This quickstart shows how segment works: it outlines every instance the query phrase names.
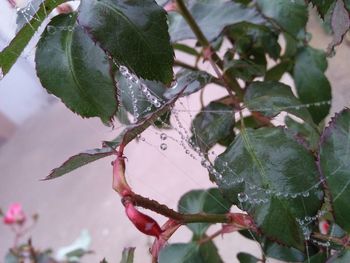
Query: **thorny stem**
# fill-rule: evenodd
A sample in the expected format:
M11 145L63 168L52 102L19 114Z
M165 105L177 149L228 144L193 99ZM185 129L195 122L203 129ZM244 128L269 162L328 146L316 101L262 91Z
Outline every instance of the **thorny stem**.
M155 200L149 199L137 194L133 194L123 198L122 202L128 200L132 202L137 206L139 206L148 209L164 216L175 220L182 224L195 223L231 223L231 218L224 214L208 214L204 213L190 214L185 214L177 212L169 208L165 205L160 203Z
M326 235L324 235L320 233L313 233L311 236L316 239L318 239L324 241L328 241L333 243L345 247L343 248L349 249L350 247L349 237L343 238L338 238Z
M215 65L221 70L223 70L223 66L224 68L223 62L217 54L213 49L210 43L203 33L184 3L183 0L176 0L176 3L179 11L182 15L188 24L202 46L204 50L209 50L210 52L210 58ZM243 97L243 92L241 88L236 79L234 79L229 76L225 73L224 72L222 80L227 84L227 86L235 92L237 97L241 100Z

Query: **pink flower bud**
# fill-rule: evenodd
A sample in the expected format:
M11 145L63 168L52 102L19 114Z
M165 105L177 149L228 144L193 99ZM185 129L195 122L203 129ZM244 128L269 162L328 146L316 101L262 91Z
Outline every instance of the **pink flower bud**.
M125 162L124 157L117 156L117 157L113 164L113 189L119 193L122 197L129 195L133 192L132 191L130 187L127 183L125 176Z
M241 229L251 229L255 230L256 228L255 224L253 220L249 215L241 213L232 213L228 214L229 217L232 225Z
M161 236L162 231L160 227L156 221L152 218L138 211L130 201L124 201L125 209L126 214L130 220L135 226L139 231L147 235L156 237L157 239Z
M4 223L9 225L16 224L20 224L20 225L24 223L26 219L26 217L22 209L22 208L21 204L17 203L12 203L9 208L6 212L4 217L3 220Z

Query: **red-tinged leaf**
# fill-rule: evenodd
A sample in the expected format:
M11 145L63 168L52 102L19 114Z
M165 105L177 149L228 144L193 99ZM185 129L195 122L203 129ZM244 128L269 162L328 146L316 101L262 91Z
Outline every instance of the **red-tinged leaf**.
M83 166L100 159L111 155L114 153L114 150L108 147L105 147L105 148L89 150L78 154L71 157L60 166L59 167L52 170L51 173L43 180L48 180L60 177L82 166Z
M331 43L329 45L326 51L330 54L333 52L334 48L342 42L344 36L349 29L350 25L350 20L348 11L346 8L343 0L337 0L334 7L331 18L331 25L333 33L333 39Z

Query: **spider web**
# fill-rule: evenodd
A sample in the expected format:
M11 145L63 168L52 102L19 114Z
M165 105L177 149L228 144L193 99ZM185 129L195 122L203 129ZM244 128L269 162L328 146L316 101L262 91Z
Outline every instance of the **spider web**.
M210 150L208 153L202 152L198 146L193 145L191 138L192 134L203 143L205 142L201 135L194 128L190 129L190 123L193 118L195 113L204 112L219 113L223 115L227 114L232 116L232 110L211 110L209 111L192 109L187 98L180 98L171 111L171 119L170 124L164 122L160 119L157 120L162 122L163 127L171 129L176 131L176 135L169 136L165 129L162 132L152 131L159 135L159 151L165 151L167 148L167 141L170 140L178 144L185 154L202 165L210 174L214 175L217 180L223 180L223 173L228 171L235 174L236 180L229 184L239 184L243 182L244 178L238 175L229 167L227 163L223 163L224 170L217 170L213 165L213 160L221 161L218 155L224 150L219 148L219 151ZM306 199L319 191L319 187L323 184L326 178L323 178L306 190L299 192L275 192L261 188L260 186L247 182L249 189L255 191L249 195L243 192L237 195L241 209L247 204L253 204L257 205L267 203L271 194L284 198L293 199L302 197ZM330 246L330 241L322 242L310 237L312 224L324 216L328 212L321 209L314 217L308 216L296 219L304 234L305 240L309 240L315 244L327 248ZM312 106L317 107L330 103L330 101L322 101L318 102L286 107L280 110L307 108ZM296 117L288 113L283 113L276 117L271 121L275 124L284 125L283 116ZM151 103L153 102L147 98L142 96L137 98L132 97L134 112L137 112L137 100L147 99ZM135 83L136 76L131 73L127 70L124 76L132 82ZM140 141L156 147L154 142L150 143L141 134ZM140 88L146 89L146 85L140 83ZM139 119L135 117L134 122L136 123ZM165 102L159 99L159 102L163 104ZM217 199L218 205L223 205ZM170 88L176 88L176 84ZM150 88L149 93L153 94ZM330 236L334 235L331 231ZM266 110L266 107L260 110ZM250 112L245 110L246 114Z
M224 149L216 146L207 153L202 152L200 148L190 141L193 134L197 140L205 141L195 129L191 129L191 121L197 113L202 112L225 114L232 116L232 110L213 110L207 111L193 107L192 98L198 95L191 95L191 99L185 98L180 98L171 110L170 121L165 123L160 117L158 120L164 128L160 131L152 128L150 131L158 136L158 141L149 140L144 134L138 136L137 141L145 144L155 150L165 158L177 171L186 176L187 180L200 187L201 185L191 174L186 171L187 167L183 167L171 159L168 149L170 145L176 144L183 153L186 158L190 158L199 164L218 180L223 180L223 173L228 171L234 173L227 164L223 164L225 170L218 170L214 167L213 162L220 155ZM116 63L120 70L120 72L127 81L129 90L126 94L129 98L132 104L132 110L129 115L132 119L131 123L136 123L144 116L150 113L155 109L160 108L166 103L166 99L153 91L145 82L130 71L126 66ZM47 19L42 18L35 15L39 5L44 2L42 0L29 1L25 7L16 9L19 15L17 32L24 24L28 24L35 32L32 42L35 42L45 24L45 22L37 32L31 25L32 20L43 22L50 19L54 14L49 15ZM248 182L250 190L256 191L253 194L239 193L237 197L242 209L247 204L263 204L267 202L271 193L257 185ZM311 217L297 218L297 222L302 228L305 239L309 240L317 245L327 248L330 246L330 239L326 242L321 242L310 237L312 224L320 219L327 212L321 209L316 216ZM313 194L324 182L327 178L323 178L306 190L301 192L280 192L272 193L278 196L294 199L299 197L306 198ZM330 101L320 101L320 102L304 104L295 106L289 106L280 110L296 109L322 106L326 104L330 104ZM31 44L21 56L27 59L32 59L33 52L36 48ZM286 112L272 119L274 124L284 124L282 117L286 115L294 117ZM67 27L57 28L50 27L48 31L54 33L60 30L73 30ZM245 179L236 174L236 181L231 183L237 184L242 183ZM139 101L147 102L150 106L139 108ZM221 202L208 192L207 192L219 205L225 207ZM157 188L149 184L150 191L159 192ZM250 113L246 109L242 112L246 115ZM136 84L139 92L136 93L134 89ZM177 84L176 81L171 88L175 89ZM330 237L333 236L334 229L331 229ZM239 113L236 113L235 118L239 119ZM310 258L307 250L307 257L309 262ZM172 200L169 194L167 199ZM127 109L122 103L121 107ZM261 108L264 112L267 108ZM251 233L253 240L255 236ZM187 208L182 207L184 211ZM131 176L131 180L135 177Z

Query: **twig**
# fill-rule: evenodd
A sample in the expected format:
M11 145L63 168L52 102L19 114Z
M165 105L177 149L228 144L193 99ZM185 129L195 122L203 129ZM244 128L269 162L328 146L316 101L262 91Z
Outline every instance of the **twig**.
M203 213L189 214L185 214L177 212L169 208L165 205L160 203L155 200L149 199L137 194L133 194L123 198L122 200L123 204L126 200L133 202L137 206L139 206L148 209L164 216L175 220L182 224L195 223L231 223L231 219L228 215L224 214L209 214Z

